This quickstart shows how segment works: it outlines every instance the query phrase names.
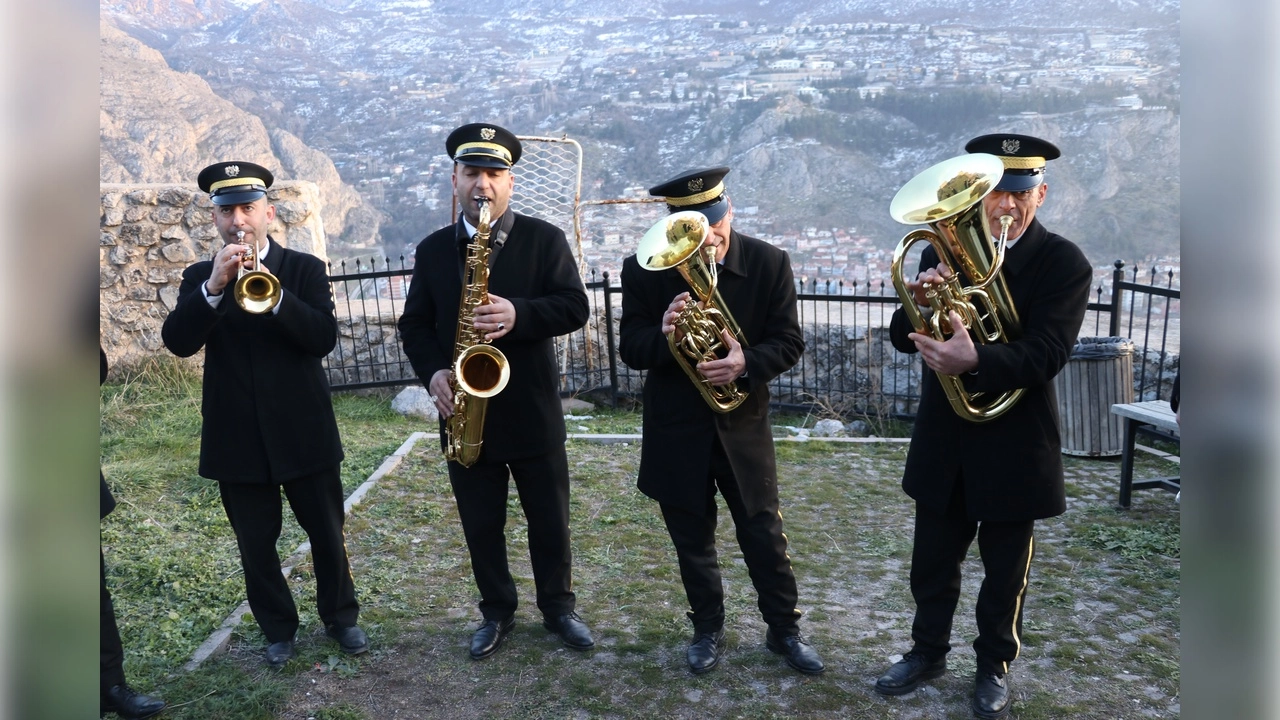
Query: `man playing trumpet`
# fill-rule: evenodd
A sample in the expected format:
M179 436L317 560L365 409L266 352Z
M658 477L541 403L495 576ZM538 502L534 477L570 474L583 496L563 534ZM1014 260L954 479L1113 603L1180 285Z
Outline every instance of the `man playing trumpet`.
M356 625L359 608L344 541L344 497L339 468L344 456L322 361L335 347L338 333L326 264L316 257L282 247L266 233L276 211L265 197L274 177L265 167L249 162L219 162L204 169L197 178L200 188L211 195L214 225L225 244L211 260L196 263L185 269L176 304L162 326L164 346L181 358L205 349L199 475L218 481L222 501L238 543L249 605L267 640L266 660L279 667L292 658L299 617L276 547L282 528L282 491L309 540L317 586L317 610L326 632L346 653L364 653L370 645L364 631ZM275 299L257 307L234 291L241 269L259 265L268 269Z

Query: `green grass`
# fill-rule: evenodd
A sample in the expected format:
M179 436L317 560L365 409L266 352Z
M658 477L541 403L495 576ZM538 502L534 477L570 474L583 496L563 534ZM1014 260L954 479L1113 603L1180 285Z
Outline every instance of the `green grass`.
M588 654L569 651L543 629L533 599L524 520L513 491L509 500L508 547L522 602L516 628L498 655L479 663L468 660L466 646L479 618L470 565L438 445L424 440L356 506L347 523L347 542L372 651L355 659L339 653L317 622L310 563L299 564L291 582L302 618L295 659L278 671L265 668L261 655L265 641L250 618L234 631L229 651L188 674L180 669L194 649L243 598L238 556L213 483L195 476L199 426L199 378L179 363L158 363L143 374L102 388L103 465L122 505L101 524L107 566L126 647L126 670L133 686L160 694L174 705L165 718L375 719L405 712L411 717L624 718L671 717L816 718L965 717L972 674L973 603L982 574L975 548L967 560L948 673L928 691L886 700L869 689L893 654L907 649L913 607L907 582L913 504L899 488L907 444L778 443L777 449L783 516L800 591L802 626L828 662L828 673L815 679L797 675L763 647L764 625L724 507L717 540L726 587L728 654L716 672L695 678L683 666L690 629L675 556L655 504L635 489L640 445L569 442L575 592L579 610L596 632L597 648ZM1067 515L1037 524L1037 554L1027 601L1023 658L1014 666L1017 718L1177 716L1180 628L1178 509L1167 492L1139 491L1129 512L1114 511L1117 462L1066 458L1069 504ZM349 493L415 430L435 431L434 424L403 419L390 411L384 394L339 394L334 400L347 454L343 481ZM601 409L571 423L598 433L636 432L638 412ZM304 539L290 516L279 548L285 556ZM1137 474L1171 474L1170 463L1143 456ZM805 417L775 418L776 425L801 425Z

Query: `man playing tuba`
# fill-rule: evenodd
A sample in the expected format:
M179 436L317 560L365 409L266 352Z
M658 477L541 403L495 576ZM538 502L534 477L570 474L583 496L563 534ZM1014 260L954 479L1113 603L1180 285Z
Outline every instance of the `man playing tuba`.
M959 330L943 341L916 331L904 307L895 311L890 328L891 341L900 352L920 353L926 367L902 488L917 503L909 586L916 604L911 650L880 677L874 687L883 695L902 695L945 672L952 620L961 589L961 564L976 534L985 575L975 608L979 636L973 643L978 663L971 709L980 718L1004 718L1010 709L1009 667L1019 653L1023 610L1032 556L1034 519L1057 516L1065 510L1064 481L1053 378L1067 362L1086 311L1092 276L1090 264L1075 244L1046 230L1035 217L1046 196L1045 163L1061 154L1051 143L1029 136L1004 133L977 137L966 145L967 152L995 155L1004 166L997 186L981 200L991 232L998 233L1002 217L1010 216L1002 273L1021 322L1020 334L1006 343L975 344L954 310L949 313L950 326ZM997 418L978 423L958 415L950 405L938 375L956 376L969 393L998 394L1025 388L1022 398ZM924 284L937 285L958 270L941 263L933 246L924 249L916 279L906 284L917 305L929 309Z
M769 381L794 365L804 350L788 253L732 229L733 208L722 181L730 168L720 167L687 172L649 189L650 195L665 197L670 213L701 212L710 225L704 243L713 249L719 295L737 322L742 338L723 328L718 339L727 350L722 357L697 362L694 372L715 387L735 386L746 398L722 413L707 403L673 351L684 339L676 322L691 300L688 283L675 267L652 272L635 254L625 259L622 272L623 309L619 354L631 368L648 371L643 393L643 443L638 488L658 503L677 554L695 633L686 654L690 670L697 675L714 669L725 649L724 595L715 543L718 489L732 515L743 554L759 596L759 607L768 626L765 645L802 673L820 674L825 668L816 650L800 635L797 586L788 555L780 512L776 466L769 415Z

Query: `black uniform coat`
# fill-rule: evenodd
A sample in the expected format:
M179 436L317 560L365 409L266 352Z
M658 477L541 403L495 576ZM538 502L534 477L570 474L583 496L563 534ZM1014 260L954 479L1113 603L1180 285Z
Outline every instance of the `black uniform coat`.
M973 423L958 416L950 406L935 373L925 368L920 401L902 485L908 496L940 513L947 507L956 477L963 477L967 516L970 520L1017 521L1054 517L1066 510L1057 401L1051 381L1068 361L1084 317L1092 278L1091 267L1082 252L1069 240L1045 230L1035 219L1008 254L1002 271L1023 327L1020 338L1009 343L976 344L979 360L977 373L962 376L967 391L995 393L1026 387L1024 395L1008 412L986 423ZM918 352L907 336L914 329L901 306L891 318L891 341L900 352ZM936 267L939 261L933 247L925 248L919 269Z
M492 260L487 290L512 302L517 321L507 334L491 343L508 359L510 375L507 387L488 400L480 462L500 462L538 456L564 446L566 434L559 391L559 376L553 339L583 327L590 312L584 286L562 230L538 218L515 214L505 243ZM464 246L469 240L460 221L432 233L417 245L412 279L399 326L404 349L419 379L427 386L435 372L452 367L462 289ZM500 228L501 218L493 218L492 228ZM444 445L445 422L442 418L440 433Z
M116 501L109 487L105 481L105 477L100 469L100 519L105 518L116 506ZM100 385L105 383L108 373L108 363L105 351L100 344Z
M337 332L331 288L324 263L314 256L284 248L268 237L270 247L262 264L280 280L284 292L277 314L248 314L235 303L229 284L217 309L209 305L200 287L212 272L212 261L197 262L184 271L177 304L162 326L164 345L177 356L187 357L205 347L202 407L203 420L199 475L223 482L280 483L339 465L344 456L331 402L329 384L321 362L336 345Z
M691 289L675 268L654 272L641 267L634 255L625 259L622 272L623 312L620 327L620 357L631 368L648 371L643 392L643 443L638 488L650 498L696 513L703 512L707 498L706 485L714 439L717 435L731 464L748 514L754 515L777 500L776 464L770 423L768 382L797 363L805 346L797 318L796 292L788 253L765 242L733 231L718 283L719 293L745 336L746 374L736 382L749 393L746 401L728 414L713 412L675 358L661 329L662 317L674 297Z

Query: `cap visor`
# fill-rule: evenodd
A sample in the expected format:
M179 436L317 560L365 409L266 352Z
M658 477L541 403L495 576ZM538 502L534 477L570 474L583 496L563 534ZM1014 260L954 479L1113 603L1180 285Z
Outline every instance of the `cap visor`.
M504 169L510 169L510 165L501 160L494 158L482 156L475 156L473 157L459 157L454 159L457 163L471 166Z
M1039 185L1043 182L1043 174L1028 175L1024 174L1012 174L1006 171L1002 176L1000 181L996 186L995 191L1002 192L1019 192L1031 189Z
M211 202L215 205L237 205L250 203L265 196L266 192L259 190L248 190L244 191L219 193L221 194L211 196Z
M710 206L697 209L707 217L709 224L714 225L724 218L728 210L729 204L722 198L717 202Z

